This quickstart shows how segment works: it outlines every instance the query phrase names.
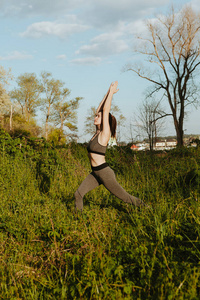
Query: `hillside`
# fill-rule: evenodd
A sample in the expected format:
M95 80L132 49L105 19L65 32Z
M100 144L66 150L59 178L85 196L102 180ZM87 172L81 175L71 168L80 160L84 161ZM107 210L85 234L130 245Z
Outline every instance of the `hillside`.
M55 147L44 139L24 138L13 139L1 129L0 134L0 229L0 291L1 299L197 299L200 292L200 210L199 206L200 196L200 151L199 147L189 149L185 148L171 150L163 155L146 152L134 153L127 147L115 147L108 149L106 157L109 164L114 170L118 181L128 192L143 199L151 208L140 209L124 204L101 186L87 194L84 200L84 212L79 214L74 211L74 192L80 183L90 171L90 167L85 145L72 143L64 147Z

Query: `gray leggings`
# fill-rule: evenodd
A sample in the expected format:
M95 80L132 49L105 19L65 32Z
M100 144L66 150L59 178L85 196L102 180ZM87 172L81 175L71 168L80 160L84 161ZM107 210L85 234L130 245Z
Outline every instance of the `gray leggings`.
M136 206L143 206L144 204L142 200L131 195L124 190L116 180L116 178L114 172L107 164L108 163L105 163L101 165L96 167L92 167L92 171L85 179L80 185L74 195L75 197L75 205L76 209L81 210L83 209L83 198L85 194L102 184L106 187L106 189L116 196L118 198L122 200L127 203L130 203Z

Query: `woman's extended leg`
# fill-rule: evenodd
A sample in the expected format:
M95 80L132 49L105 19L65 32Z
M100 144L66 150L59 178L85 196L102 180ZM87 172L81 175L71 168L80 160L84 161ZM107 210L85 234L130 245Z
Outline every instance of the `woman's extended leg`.
M123 189L121 185L117 182L116 177L114 171L109 167L107 167L103 169L98 171L95 171L95 173L103 185L113 194L118 198L122 200L127 203L130 203L136 206L141 206L145 205L143 201L140 199L131 195Z
M98 181L92 174L91 172L84 180L80 185L76 191L74 195L75 197L75 205L76 209L81 210L83 209L83 199L84 195L93 189L99 186L100 183Z

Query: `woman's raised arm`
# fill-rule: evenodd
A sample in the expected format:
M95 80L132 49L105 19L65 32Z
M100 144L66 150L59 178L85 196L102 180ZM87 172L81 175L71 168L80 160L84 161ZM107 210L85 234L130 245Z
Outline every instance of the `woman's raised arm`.
M104 102L103 107L103 112L109 113L110 111L111 105L113 94L117 93L120 90L116 87L118 87L118 81L114 81L116 82L113 82L110 86L108 95Z
M99 142L103 145L107 145L108 142L110 138L110 132L109 117L109 113L110 111L113 94L117 93L119 89L117 89L118 83L118 81L116 81L110 85L109 92L106 99L105 100L102 107L103 112L102 116L103 120L103 127L101 132L99 136Z
M97 114L101 111L103 111L103 106L107 98L110 91L110 86L106 94L100 103L96 111L96 115Z

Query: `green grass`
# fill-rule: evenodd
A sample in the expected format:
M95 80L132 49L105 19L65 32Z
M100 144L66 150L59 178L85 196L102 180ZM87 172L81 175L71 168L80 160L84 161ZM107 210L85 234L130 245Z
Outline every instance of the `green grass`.
M200 206L200 153L199 149L172 150L163 157L146 153L134 153L125 148L108 149L107 160L115 171L118 180L128 192L140 197L150 205L151 209L138 209L123 203L112 195L101 186L84 197L84 213L74 213L74 192L90 170L86 149L81 145L73 144L69 147L57 149L45 145L25 144L21 147L12 145L8 147L1 147L0 161L0 299L168 299L199 299L200 289Z

